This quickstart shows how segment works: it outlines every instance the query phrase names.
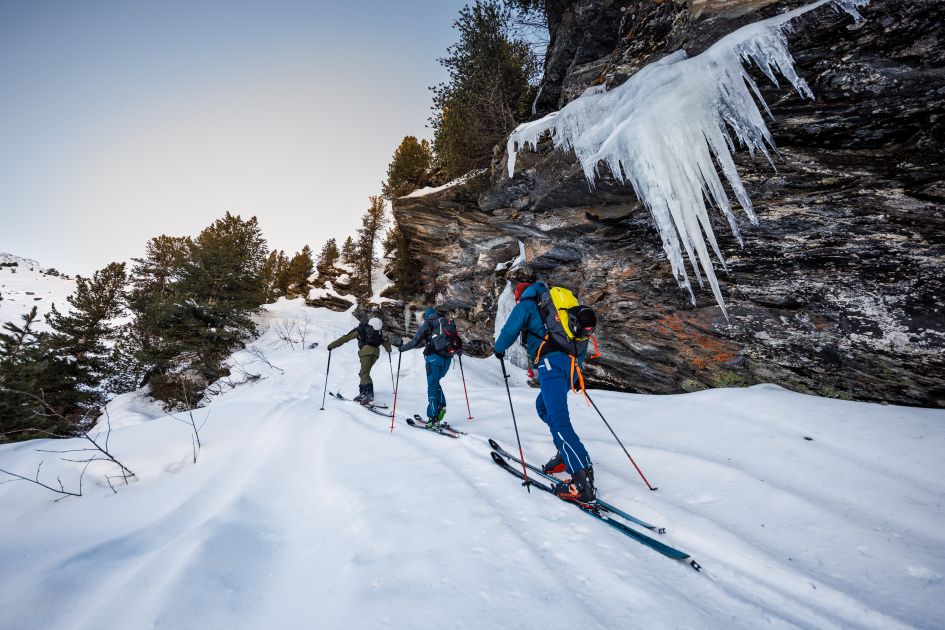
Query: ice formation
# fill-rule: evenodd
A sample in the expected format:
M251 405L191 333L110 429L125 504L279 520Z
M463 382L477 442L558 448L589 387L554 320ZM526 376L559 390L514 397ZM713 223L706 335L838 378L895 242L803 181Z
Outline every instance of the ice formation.
M772 164L771 151L777 150L758 105L770 114L758 87L744 67L752 63L778 86L777 75L783 76L802 97L814 98L807 82L797 74L785 34L792 19L830 2L860 20L858 9L869 0L821 0L775 17L746 26L724 37L700 55L690 58L681 50L643 68L623 84L609 91L594 87L556 113L518 127L508 139L508 171L513 176L517 150L535 148L539 139L549 133L556 147L574 151L592 188L598 173L598 164L603 161L618 180L629 182L654 219L675 277L696 302L683 254L683 250L701 288L704 273L726 318L727 313L708 249L709 245L725 270L726 266L708 218L706 201L724 213L734 235L742 243L731 203L720 179L720 170L753 225L758 221L732 159L737 143L752 153L761 152Z
M511 312L516 304L514 294L514 283L509 281L498 299L495 321L494 338L498 337ZM524 348L516 342L507 350L506 355L510 363L522 369L528 369L528 358ZM496 267L511 271L525 264L526 260L525 246L523 242L519 240L519 255L506 263L502 263Z

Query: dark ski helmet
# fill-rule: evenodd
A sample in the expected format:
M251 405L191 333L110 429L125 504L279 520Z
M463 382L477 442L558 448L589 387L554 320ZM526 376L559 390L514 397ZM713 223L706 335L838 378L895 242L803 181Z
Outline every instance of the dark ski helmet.
M578 338L586 338L593 334L597 324L597 316L593 309L583 305L569 309L568 314L568 323L573 335Z

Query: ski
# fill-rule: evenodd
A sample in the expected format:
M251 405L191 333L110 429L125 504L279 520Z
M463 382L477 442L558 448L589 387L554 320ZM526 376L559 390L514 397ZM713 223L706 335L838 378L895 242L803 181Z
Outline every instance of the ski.
M444 421L441 421L438 425L442 428L457 434L464 435L468 434L455 428L451 425ZM419 423L424 424L427 422L418 414L414 414L413 419Z
M329 394L338 399L349 402L353 402L357 404L361 404L359 402L345 397L339 393L329 392ZM384 405L375 404L366 406L371 407L377 409L388 409L388 406Z
M431 432L448 437L457 439L461 436L456 433L452 433L444 429L427 428L424 423L418 423L412 418L405 418L408 425L422 430Z
M361 407L376 414L389 419L391 415L380 410L385 410L389 408L382 405L362 405L356 401L348 399L337 393L333 392L328 393L338 400L355 403Z
M598 508L616 515L637 524L658 534L665 534L666 530L665 528L655 526L629 514L622 510L602 500L597 499L595 504ZM521 460L517 457L504 450L494 439L489 439L489 444L495 452L516 463L521 464ZM552 483L556 483L560 480L545 472L540 468L525 462L525 466L530 470Z
M613 528L621 533L670 558L678 560L686 560L690 558L689 554L670 546L633 529L627 525L612 518L591 506L579 503L573 503L578 509ZM492 450L491 457L497 465L524 482L525 476L521 470L513 468L503 455ZM530 479L525 483L529 485L555 496L552 487L540 481ZM694 560L690 560L689 564L697 571L701 570L701 566Z

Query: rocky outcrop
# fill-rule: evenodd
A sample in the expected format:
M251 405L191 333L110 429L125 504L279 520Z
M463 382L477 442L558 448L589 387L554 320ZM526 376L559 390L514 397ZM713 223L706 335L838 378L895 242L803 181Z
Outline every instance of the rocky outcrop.
M495 266L514 257L523 241L529 262L514 279L544 277L580 289L582 298L600 312L602 358L588 373L595 385L651 393L670 393L714 386L774 382L799 391L877 401L945 407L945 159L941 141L945 136L945 6L934 0L873 0L860 23L827 5L799 19L789 38L798 67L817 95L814 102L778 90L759 77L775 119L769 124L781 153L774 169L765 161L738 154L739 169L761 221L757 228L743 223L744 248L738 246L721 217L712 217L730 273L719 275L730 317L727 321L708 292L698 293L696 307L674 281L650 217L629 189L604 176L592 193L574 157L548 148L520 156L514 177L507 176L504 156L495 164L490 178L393 204L400 226L420 257L428 301L440 301L465 323L473 352L486 353L493 334L495 303L508 278ZM617 84L647 63L682 47L694 55L733 29L802 4L798 2L744 0L632 1L582 0L549 4L552 40L538 106L555 110L595 83Z

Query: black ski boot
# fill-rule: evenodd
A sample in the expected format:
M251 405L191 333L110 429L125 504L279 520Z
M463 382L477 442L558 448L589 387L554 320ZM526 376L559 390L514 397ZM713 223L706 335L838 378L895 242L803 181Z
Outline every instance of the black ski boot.
M365 396L366 392L366 387L363 383L359 387L359 394L352 399L356 402L361 403Z
M547 474L561 473L566 472L566 468L560 453L556 452L554 456L543 466L542 470Z
M554 488L554 493L560 498L569 501L586 504L593 504L596 499L596 490L594 486L593 469L590 467L573 472L572 478L558 483Z
M374 399L373 384L368 383L363 386L363 391L362 398L359 403L364 406L372 406Z

